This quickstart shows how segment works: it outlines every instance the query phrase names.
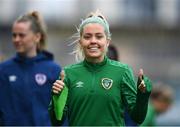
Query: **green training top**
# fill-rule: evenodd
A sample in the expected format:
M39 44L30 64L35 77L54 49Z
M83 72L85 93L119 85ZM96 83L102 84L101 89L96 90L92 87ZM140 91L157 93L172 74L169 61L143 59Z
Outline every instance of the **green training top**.
M64 99L64 97L60 99L53 99L53 100L49 108L50 115L51 117L52 125L61 125L62 120L59 121L56 114L58 110L55 108L61 107L62 109L63 101L66 101L66 106L64 107L64 111L63 116L68 116L69 126L113 126L124 125L124 110L126 106L132 119L138 123L142 123L146 115L148 100L150 94L151 88L151 84L149 79L145 77L144 79L147 89L146 93L142 93L137 89L134 81L134 77L131 69L125 64L115 61L109 59L105 57L104 61L100 63L96 64L91 63L84 60L83 62L65 67L65 81L64 79L65 84L68 89L67 94L62 93L59 95L52 95L58 98L63 94L69 96ZM58 106L54 106L58 104Z
M148 108L147 114L145 119L144 122L140 125L143 126L155 126L155 119L157 115L157 114L153 105L151 104L153 103L149 103Z

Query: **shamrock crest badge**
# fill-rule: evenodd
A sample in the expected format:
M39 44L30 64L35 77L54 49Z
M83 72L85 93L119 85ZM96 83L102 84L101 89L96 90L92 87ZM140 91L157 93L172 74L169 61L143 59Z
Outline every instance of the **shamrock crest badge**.
M107 90L111 88L113 83L113 80L108 78L103 78L101 82L103 87Z

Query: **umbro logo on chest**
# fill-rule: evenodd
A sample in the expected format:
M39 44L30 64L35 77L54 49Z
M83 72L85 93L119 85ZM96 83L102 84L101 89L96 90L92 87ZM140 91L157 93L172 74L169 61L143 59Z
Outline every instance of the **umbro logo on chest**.
M76 88L77 86L78 88L83 87L83 83L84 84L82 81L78 81L76 84Z
M15 75L10 75L9 78L9 82L15 82L17 80L17 76Z

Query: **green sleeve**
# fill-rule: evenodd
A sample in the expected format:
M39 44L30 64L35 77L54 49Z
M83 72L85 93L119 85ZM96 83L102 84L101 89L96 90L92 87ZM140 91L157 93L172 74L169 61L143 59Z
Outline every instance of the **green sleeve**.
M52 98L48 109L51 121L51 123L53 126L62 125L62 124L65 119L67 110L66 101L67 101L68 89L66 86L61 93L59 94L61 95L52 95Z
M156 113L152 104L150 103L149 102L147 114L145 119L143 123L142 122L141 126L155 126L155 121Z
M151 91L152 87L151 89L152 85L150 84L152 84L150 80L146 77L144 75L144 80L146 87L146 91L147 92L143 93L141 91L140 92L138 88L137 93L136 103L133 109L132 108L132 112L131 115L132 113L132 118L139 124L141 124L144 120L146 116L148 106L148 102Z
M58 120L62 120L63 115L66 102L68 93L68 88L65 86L62 91L60 95L54 95L52 96L52 100L54 104L54 109L55 115L57 119Z
M144 121L146 114L148 105L148 101L151 89L151 84L150 80L146 77L144 75L144 81L146 85L147 91L144 93L138 90L135 84L134 77L131 69L129 68L128 68L123 76L123 82L122 89L123 99L127 107L129 113L131 117L136 123L140 124Z
M49 113L51 122L52 127L53 126L58 126L62 125L63 120L62 122L62 120L57 120L56 115L55 117L54 104L52 100L51 101L48 108Z
M52 94L51 102L48 109L49 111L51 121L52 125L57 126L57 125L61 125L63 122L66 115L67 109L67 104L66 106L68 95L68 87L65 85L61 93L59 94ZM65 77L64 83L66 84L66 79Z

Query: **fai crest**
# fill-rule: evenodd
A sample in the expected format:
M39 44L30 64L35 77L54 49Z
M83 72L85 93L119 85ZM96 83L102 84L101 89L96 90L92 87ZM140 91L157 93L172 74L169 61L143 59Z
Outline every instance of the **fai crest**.
M113 80L108 78L103 78L102 81L102 85L106 90L107 88L107 90L111 88L113 83Z
M47 79L46 75L41 73L35 75L35 79L38 85L44 85Z

